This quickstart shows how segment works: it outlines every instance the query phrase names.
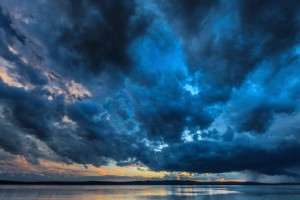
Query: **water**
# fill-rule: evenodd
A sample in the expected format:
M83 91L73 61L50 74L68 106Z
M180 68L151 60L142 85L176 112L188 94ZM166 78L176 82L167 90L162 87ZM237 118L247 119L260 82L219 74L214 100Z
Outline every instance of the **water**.
M96 200L111 199L115 200L124 199L128 199L132 200L137 199L142 199L146 200L151 199L181 199L220 200L300 200L300 186L36 186L0 185L0 199L7 200L52 200L56 199L61 200Z

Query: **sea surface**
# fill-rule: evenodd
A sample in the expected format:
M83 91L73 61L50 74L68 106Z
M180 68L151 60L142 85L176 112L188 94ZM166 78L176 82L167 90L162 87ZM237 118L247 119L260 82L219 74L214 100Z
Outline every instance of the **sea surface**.
M31 186L17 185L0 185L0 199L3 200L56 200L92 200L113 199L111 200L128 199L133 200L137 199L141 200L154 199L189 199L212 200L300 200L300 186L171 186L167 185L163 186L144 186L140 185L136 186L43 186L35 185Z

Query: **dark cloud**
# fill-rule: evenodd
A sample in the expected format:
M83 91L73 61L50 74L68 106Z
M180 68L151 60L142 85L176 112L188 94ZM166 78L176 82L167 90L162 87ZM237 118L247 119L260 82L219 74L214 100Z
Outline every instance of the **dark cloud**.
M261 1L256 0L254 1L242 2L239 4L241 25L241 30L246 37L256 38L260 38L260 42L261 48L259 52L263 57L263 58L281 53L296 43L299 38L299 15L298 11L300 7L299 3L293 0L288 2L288 4L278 0L273 1L269 0L261 2Z
M208 102L215 101L225 102L230 96L232 89L241 85L249 73L256 69L259 63L273 56L277 56L289 49L299 41L299 14L298 16L299 4L295 1L291 1L287 4L280 1L256 1L242 2L196 1L182 3L181 1L175 1L174 5L167 3L168 10L167 15L170 23L182 40L190 70L195 73L201 71L205 74L199 83L203 88L203 84L208 84L211 86L207 90L204 97Z
M33 154L27 154L24 150L28 145L25 138L26 134L31 137L32 136L40 140L48 146L59 158L54 158L58 161L63 161L69 163L91 164L98 166L106 164L108 159L125 160L136 155L136 150L145 148L143 143L136 141L137 137L126 133L122 134L117 132L108 121L106 118L105 111L100 105L93 101L75 102L67 107L64 104L64 96L60 95L54 98L50 101L47 97L47 91L32 90L28 92L23 89L8 86L1 82L0 92L1 90L1 105L5 106L5 110L3 111L4 119L8 120L11 125L9 130L2 125L1 133L6 137L1 139L1 148L13 154L19 154L25 156L29 161ZM38 149L34 159L43 158L46 156ZM13 126L21 128L16 136L11 130ZM62 121L64 116L68 116L72 122L66 122ZM25 136L20 135L22 131L26 133ZM29 145L33 149L33 145ZM120 148L124 150L119 151Z
M83 67L83 71L95 73L107 70L111 72L128 72L132 66L130 55L128 53L128 47L136 38L145 33L151 20L150 17L138 12L137 3L134 1L110 1L106 0L98 1L88 0L90 1L79 1L75 2L71 1L64 2L63 4L56 2L52 2L49 4L59 10L55 13L59 16L62 17L66 24L57 23L53 20L54 26L54 30L57 36L54 40L57 45L53 46L50 53L56 61L60 61L62 65L68 65L70 69L77 69Z
M114 161L120 166L139 165L158 171L210 173L234 172L247 170L270 175L298 176L294 169L300 166L297 157L299 153L299 82L299 5L295 0L285 4L281 1L163 1L89 1L48 1L17 4L14 0L1 2L0 17L0 152L4 159L21 155L30 163L38 166L41 159L70 164L94 165L98 167Z
M219 5L219 0L206 0L196 1L198 0L184 1L176 0L174 1L166 1L161 5L165 13L166 12L168 16L169 14L169 20L173 21L175 16L179 21L181 30L180 31L191 36L191 35L196 34L200 31L208 16L214 9L216 7Z
M254 108L250 110L246 113L244 113L243 118L237 119L238 127L237 127L239 131L244 131L248 132L250 131L254 131L258 133L264 133L269 127L273 119L274 112L279 111L279 112L281 111L277 110L279 106L275 106L267 105L260 107Z
M17 38L20 42L24 44L26 39L26 37L19 32L13 27L13 23L11 17L10 18L9 14L5 13L4 12L1 6L0 7L0 28L1 28L5 31L5 35L9 42L11 43L12 41L11 37L13 37Z
M145 93L140 93L136 94L138 99L135 107L136 113L136 119L141 123L142 131L147 133L150 138L155 137L153 138L163 139L168 142L177 141L181 139L182 133L186 127L198 127L204 128L208 127L213 120L213 114L207 110L204 110L204 104L194 96L185 91L179 86L174 83L168 86L171 88L155 88ZM169 90L169 93L164 93L165 90ZM185 95L185 99L181 97Z
M6 117L10 119L11 121L16 123L17 126L20 125L39 138L45 138L51 136L51 127L53 122L59 119L64 115L63 110L63 100L62 96L56 97L50 105L47 96L47 91L39 90L32 90L31 92L27 92L23 89L19 88L9 87L2 82L0 83L1 99L1 103L4 104L8 112L6 112Z
M265 147L258 143L256 144L249 141L239 141L235 140L234 143L230 143L213 141L200 141L188 143L182 143L171 146L165 149L163 153L147 158L147 164L155 170L182 171L201 173L216 173L237 171L252 170L265 174L276 175L280 175L284 174L289 175L288 168L290 167L299 165L299 161L296 158L299 151L299 142L286 141L278 144L278 146L266 150ZM155 161L160 160L160 163Z

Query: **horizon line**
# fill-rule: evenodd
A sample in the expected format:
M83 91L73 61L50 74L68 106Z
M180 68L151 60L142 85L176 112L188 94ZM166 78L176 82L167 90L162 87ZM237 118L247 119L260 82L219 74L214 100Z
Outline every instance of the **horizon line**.
M214 181L204 181L182 180L154 180L132 181L126 181L122 182L118 181L20 181L4 180L0 180L0 185L19 185L17 184L24 185L300 185L300 182L283 182L271 183L263 182L243 181L239 182L233 181L226 181L222 182Z

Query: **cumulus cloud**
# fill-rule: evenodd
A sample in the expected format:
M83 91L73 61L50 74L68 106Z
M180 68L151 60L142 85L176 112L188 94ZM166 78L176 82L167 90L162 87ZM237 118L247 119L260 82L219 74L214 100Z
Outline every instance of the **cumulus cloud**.
M100 167L113 161L121 166L138 165L157 171L177 172L204 173L250 172L268 175L282 175L298 177L299 153L299 82L299 4L292 0L287 4L280 1L254 1L248 2L232 1L147 1L92 1L43 1L21 2L15 0L0 2L0 144L1 156L8 161L19 156L31 165L41 165L40 160Z

